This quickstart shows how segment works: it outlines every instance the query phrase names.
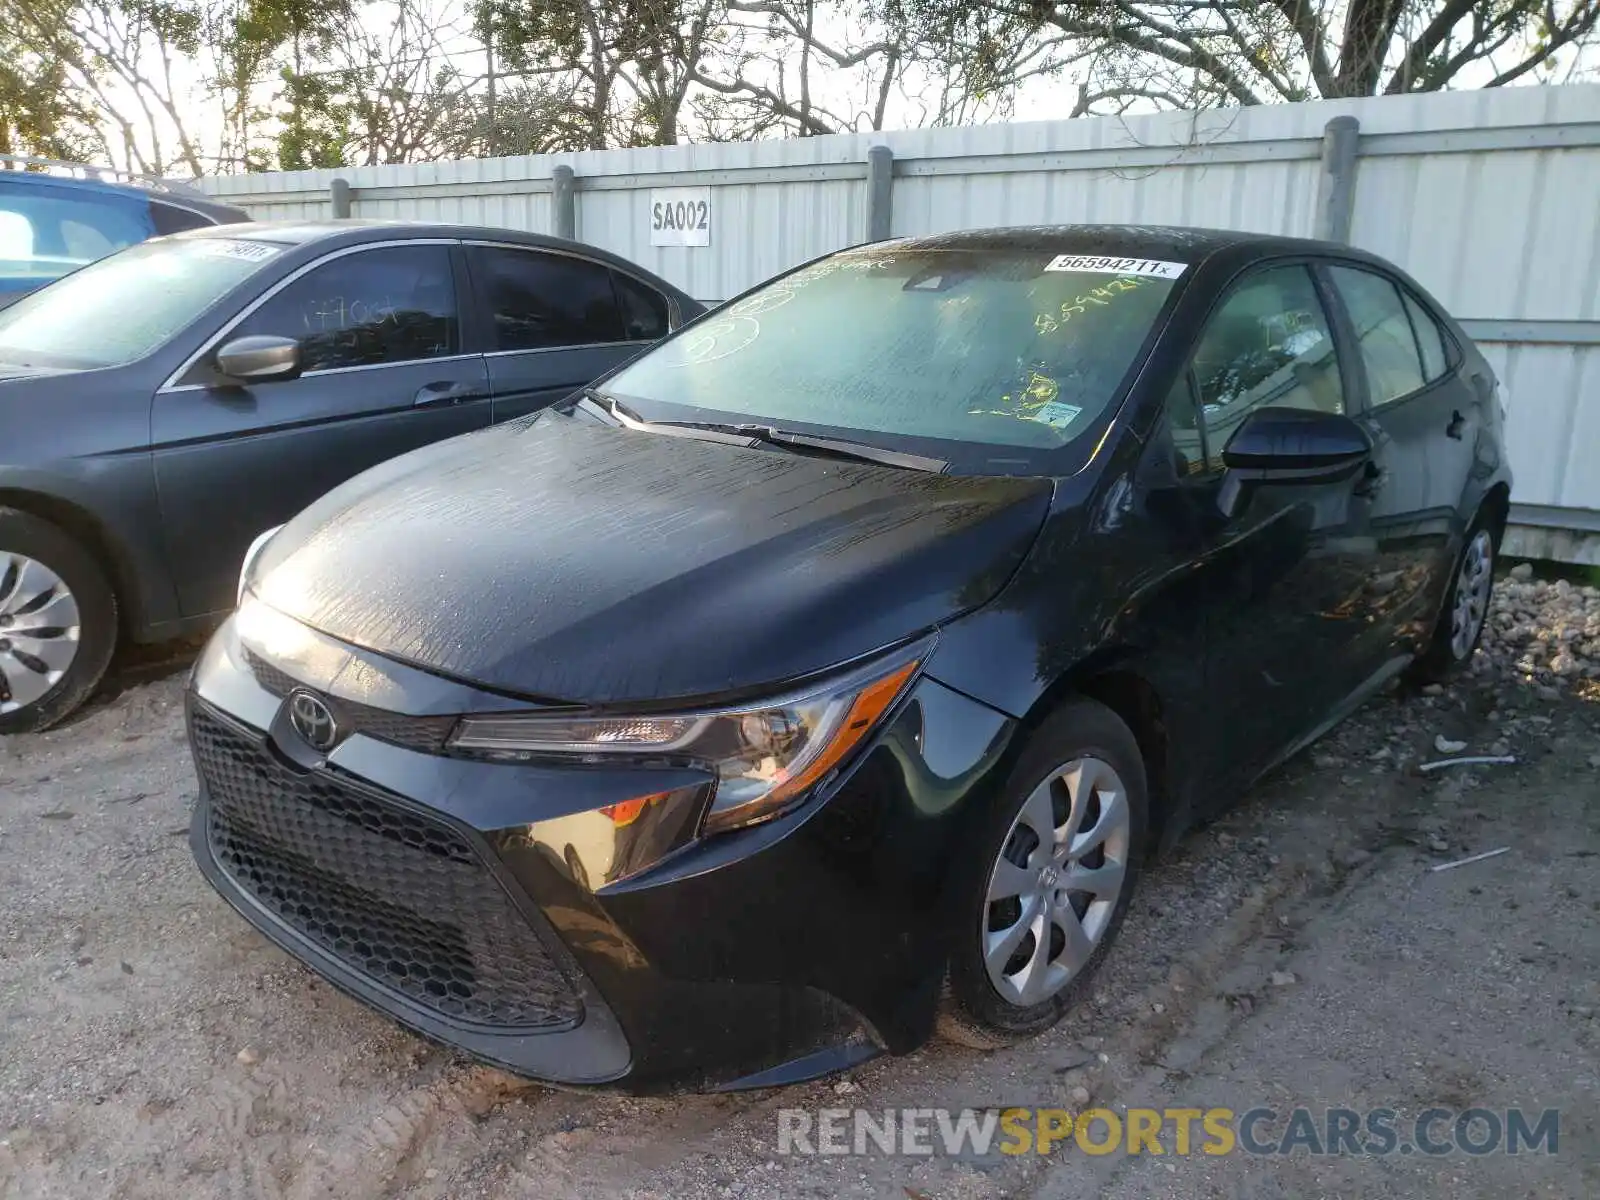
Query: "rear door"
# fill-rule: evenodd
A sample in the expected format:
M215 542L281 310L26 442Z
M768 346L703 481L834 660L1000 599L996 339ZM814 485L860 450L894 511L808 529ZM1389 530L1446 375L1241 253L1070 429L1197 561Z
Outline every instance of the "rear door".
M669 305L665 296L641 281L597 261L569 253L502 244L479 243L467 248L493 394L493 416L496 423L541 409L561 399L631 357L669 331Z
M458 298L459 248L445 240L415 240L339 250L289 277L218 334L174 382L156 394L152 420L155 466L168 552L186 616L231 607L239 566L250 541L263 530L288 519L330 489L370 466L428 443L488 425L491 416L487 369L482 355L462 352ZM241 385L219 376L211 363L217 346L246 335L281 335L299 341L303 374L291 380Z
M1375 442L1374 476L1369 482L1372 533L1376 540L1379 578L1386 590L1387 625L1397 637L1396 652L1419 646L1430 630L1461 533L1461 501L1474 461L1476 440L1483 423L1478 394L1458 370L1459 353L1419 298L1391 276L1355 263L1336 262L1325 266L1358 352L1364 385L1362 418Z

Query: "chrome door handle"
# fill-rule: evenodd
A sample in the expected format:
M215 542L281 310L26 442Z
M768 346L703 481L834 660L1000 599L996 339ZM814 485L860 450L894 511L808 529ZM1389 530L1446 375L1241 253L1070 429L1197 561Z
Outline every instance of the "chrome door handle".
M415 395L413 403L415 407L439 406L458 403L465 400L477 398L481 394L477 388L466 382L432 382L419 388Z

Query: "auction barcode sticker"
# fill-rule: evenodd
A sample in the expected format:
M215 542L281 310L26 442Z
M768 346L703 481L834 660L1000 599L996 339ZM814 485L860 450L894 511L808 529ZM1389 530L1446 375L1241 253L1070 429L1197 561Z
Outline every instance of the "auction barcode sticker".
M1137 275L1176 280L1183 273L1187 264L1175 262L1108 256L1076 255L1058 255L1044 269L1053 272L1080 272Z
M195 240L205 253L217 256L237 258L249 261L263 261L279 253L282 247L262 242L230 239L203 238Z

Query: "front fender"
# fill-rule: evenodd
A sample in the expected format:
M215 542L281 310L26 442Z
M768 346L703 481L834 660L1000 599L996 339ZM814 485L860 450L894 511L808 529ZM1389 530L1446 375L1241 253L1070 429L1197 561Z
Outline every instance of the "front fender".
M58 525L82 541L104 566L116 591L126 628L136 639L180 618L161 535L160 511L147 451L127 454L65 460L45 467L0 463L0 505L20 509Z

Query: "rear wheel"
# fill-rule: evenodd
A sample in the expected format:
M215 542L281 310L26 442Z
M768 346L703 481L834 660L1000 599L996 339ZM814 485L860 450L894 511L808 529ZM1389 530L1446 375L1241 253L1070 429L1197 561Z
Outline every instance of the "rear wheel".
M116 601L105 576L95 559L61 529L28 513L0 507L0 735L46 729L77 709L89 696L105 672L115 646L117 629Z
M994 1048L1029 1037L1055 1024L1084 993L1123 920L1134 887L1147 824L1146 776L1137 742L1128 727L1107 707L1086 699L1065 704L1034 732L981 841L984 866L960 908L939 1032L951 1040L981 1048Z
M1417 661L1412 671L1413 677L1420 683L1445 682L1465 669L1480 642L1487 620L1492 594L1497 542L1493 531L1481 514L1470 530L1457 562L1449 593L1427 648Z

